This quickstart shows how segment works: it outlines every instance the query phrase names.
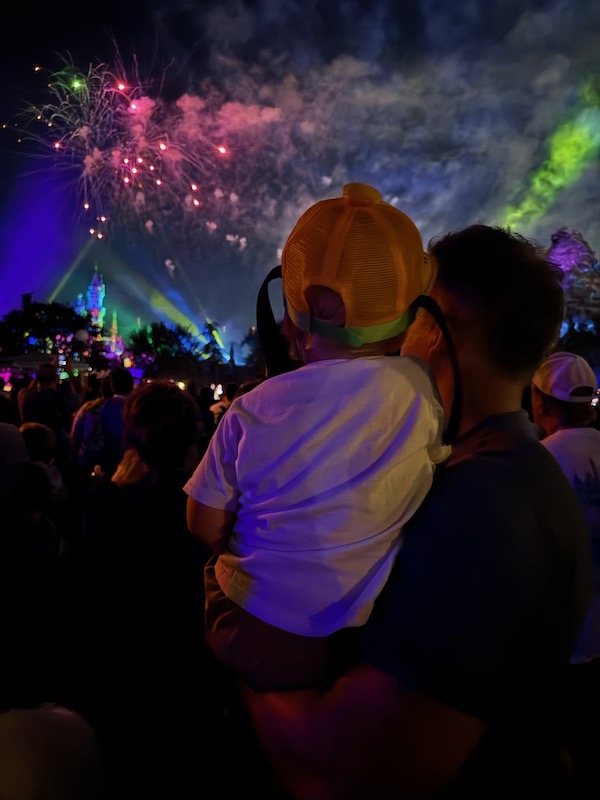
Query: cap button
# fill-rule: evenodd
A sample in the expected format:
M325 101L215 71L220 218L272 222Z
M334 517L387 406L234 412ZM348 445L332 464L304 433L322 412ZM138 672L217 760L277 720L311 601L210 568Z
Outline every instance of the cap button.
M369 185L361 183L348 183L343 188L343 195L346 201L354 205L372 205L382 200L382 196L378 190Z

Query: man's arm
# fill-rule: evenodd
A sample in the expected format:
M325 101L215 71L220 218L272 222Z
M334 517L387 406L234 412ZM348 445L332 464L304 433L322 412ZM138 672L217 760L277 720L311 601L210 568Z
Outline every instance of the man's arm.
M258 694L243 686L242 693L262 746L270 762L296 800L362 800L366 797L383 798L427 798L446 785L476 746L486 730L486 724L411 690L376 668L363 664L343 675L328 692L307 691Z
M186 512L187 524L190 531L205 544L218 554L225 551L227 543L232 531L235 518L235 513L222 509L217 509L209 507L195 500L190 496L187 500Z

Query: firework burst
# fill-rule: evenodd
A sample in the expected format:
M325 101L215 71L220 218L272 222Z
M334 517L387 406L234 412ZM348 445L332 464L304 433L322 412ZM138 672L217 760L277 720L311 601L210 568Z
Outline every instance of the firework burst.
M107 234L111 219L140 224L151 234L168 222L170 226L208 205L211 197L220 201L226 194L218 185L229 150L225 143L214 138L217 128L203 99L186 95L170 105L160 97L160 85L153 97L143 86L134 60L133 74L129 76L120 60L115 70L103 64L91 65L84 72L66 58L62 68L51 75L47 83L48 99L43 105L29 108L21 130L23 138L39 143L38 153L47 157L49 149L54 154L54 164L75 174L82 207L90 224L90 233L101 239ZM199 222L197 214L192 223L197 226Z

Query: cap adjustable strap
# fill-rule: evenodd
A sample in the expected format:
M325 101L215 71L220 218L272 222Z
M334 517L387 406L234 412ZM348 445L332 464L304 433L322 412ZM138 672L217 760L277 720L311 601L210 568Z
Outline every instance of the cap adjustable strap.
M269 296L269 285L273 280L282 278L282 268L279 264L269 272L259 289L256 306L257 332L260 346L265 360L266 370L266 376L269 377L290 371L297 366L289 355L289 344L281 332L273 314Z
M363 326L347 327L329 323L313 318L310 322L310 331L355 347L360 347L365 344L384 341L403 333L415 319L416 309L409 308L402 316L390 322L372 326Z

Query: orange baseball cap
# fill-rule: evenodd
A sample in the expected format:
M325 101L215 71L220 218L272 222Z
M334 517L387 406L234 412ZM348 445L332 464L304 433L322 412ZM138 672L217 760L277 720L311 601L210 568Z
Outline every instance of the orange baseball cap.
M417 297L430 291L437 273L437 265L434 259L424 252L420 233L408 216L384 200L377 189L361 182L344 185L342 197L320 201L309 208L299 219L287 240L282 255L282 283L287 312L296 326L305 332L312 331L357 347L364 344L386 340L403 332L413 322L416 311L410 306ZM323 286L341 295L345 311L345 325L335 325L319 320L312 316L305 292L310 286Z

